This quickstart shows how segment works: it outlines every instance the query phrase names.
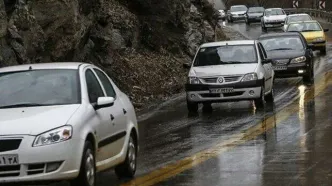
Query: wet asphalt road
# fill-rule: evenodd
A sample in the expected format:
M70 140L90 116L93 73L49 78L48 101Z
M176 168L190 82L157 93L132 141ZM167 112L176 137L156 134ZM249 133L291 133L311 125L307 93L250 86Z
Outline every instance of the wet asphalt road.
M258 111L251 102L245 102L214 104L212 112L204 112L200 111L198 115L188 115L184 95L182 94L166 103L160 105L156 110L144 113L139 117L140 143L141 150L139 155L137 176L134 180L118 180L112 170L98 174L98 186L129 185L244 185L267 185L332 185L332 129L330 113L332 99L329 99L332 89L332 75L329 71L332 66L332 45L329 44L327 56L320 56L319 52L315 54L315 83L311 85L304 85L301 78L277 79L275 86L275 105L269 105L264 111ZM251 38L257 38L262 33L259 24L248 26L241 22L229 25ZM65 186L67 183L57 183L56 186ZM332 39L332 30L328 35Z

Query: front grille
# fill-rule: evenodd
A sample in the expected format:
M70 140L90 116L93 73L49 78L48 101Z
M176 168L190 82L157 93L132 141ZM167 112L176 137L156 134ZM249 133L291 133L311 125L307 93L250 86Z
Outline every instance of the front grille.
M27 173L28 175L32 175L44 173L45 169L45 164L32 164L28 165Z
M14 150L18 149L21 143L22 139L0 139L0 152L2 152Z
M224 79L224 83L227 83L239 81L242 76L222 76ZM209 77L205 78L201 78L203 81L203 83L215 84L215 83L219 84L218 82L218 78L220 77Z
M276 60L274 61L274 65L285 65L289 63L289 59L278 59L280 60Z
M17 165L13 166L0 166L0 177L15 177L20 175L20 165Z
M212 77L214 78L203 78L203 81L206 83L217 83L217 79L219 78L216 77Z
M237 81L242 77L240 76L226 76L224 78L226 83L227 82L233 82Z

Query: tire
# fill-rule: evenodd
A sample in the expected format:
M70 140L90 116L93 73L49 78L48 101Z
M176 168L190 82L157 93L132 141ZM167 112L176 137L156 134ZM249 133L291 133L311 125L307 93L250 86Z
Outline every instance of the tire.
M213 109L211 103L203 103L203 111L206 112L211 112Z
M267 28L265 27L264 23L261 23L261 27L263 32L267 32Z
M265 100L264 91L264 87L260 87L262 88L260 97L254 100L256 108L259 109L264 108L265 106Z
M115 172L119 179L123 178L133 178L135 174L136 170L137 163L136 158L137 160L137 143L131 134L128 144L128 146L126 158L124 162L117 166L116 165Z
M229 20L230 23L233 23L233 19L231 17Z
M324 48L320 50L320 54L325 55L326 55L326 47L324 47Z
M187 108L189 112L197 112L198 110L198 103L191 102L187 100Z
M88 141L86 141L84 147L80 170L78 177L72 181L70 183L71 186L95 186L96 184L96 171L95 154L93 148L92 143Z
M267 95L265 97L266 102L273 103L274 101L274 89L273 86L271 92Z
M246 24L249 25L250 25L250 22L247 18L246 20Z
M309 72L303 76L303 82L306 83L311 83L313 81L314 77L314 72L312 68L311 68L310 72Z

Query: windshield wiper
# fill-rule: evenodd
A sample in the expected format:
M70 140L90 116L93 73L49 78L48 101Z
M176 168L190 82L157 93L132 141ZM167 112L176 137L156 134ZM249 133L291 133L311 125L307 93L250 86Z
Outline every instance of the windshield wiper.
M26 107L30 107L43 106L47 106L47 104L30 103L17 103L19 104L14 104L10 105L0 106L0 109L7 108L13 108Z
M276 48L278 49L267 50L270 51L283 50L295 50L292 48Z

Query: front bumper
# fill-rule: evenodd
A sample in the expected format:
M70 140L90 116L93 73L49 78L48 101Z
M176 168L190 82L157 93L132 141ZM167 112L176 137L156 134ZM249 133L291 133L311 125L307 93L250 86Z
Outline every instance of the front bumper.
M287 69L283 70L274 70L275 74L276 77L281 78L286 77L284 78L293 77L301 77L307 73L310 67L309 64L305 63L299 63L297 64L291 64L287 65Z
M231 101L252 100L260 97L261 93L261 87L263 86L264 82L263 80L254 80L256 81L241 82L229 84L221 85L196 84L186 84L186 90L187 100L191 102L201 103L208 102L212 103L213 102L227 102ZM214 89L217 88L233 88L233 91L229 93L212 93L211 94L210 89ZM249 94L250 90L252 92L253 90L253 93Z
M275 21L271 22L264 22L265 27L269 28L278 27L282 27L284 25L284 21Z
M37 147L32 147L32 144L36 136L23 136L23 139L20 145L19 149L5 152L0 152L0 155L18 154L19 165L15 166L4 166L0 167L0 183L25 182L32 182L60 180L65 180L74 178L78 176L80 167L81 159L81 155L83 151L83 147L84 141L80 139L77 140L73 139L55 144ZM52 162L58 162L62 164L55 170L50 172L46 172L47 168ZM15 174L10 174L11 172L15 172Z
M247 20L251 22L261 22L261 17L247 17Z
M245 16L243 15L232 15L229 17L233 20L244 20L245 18Z

